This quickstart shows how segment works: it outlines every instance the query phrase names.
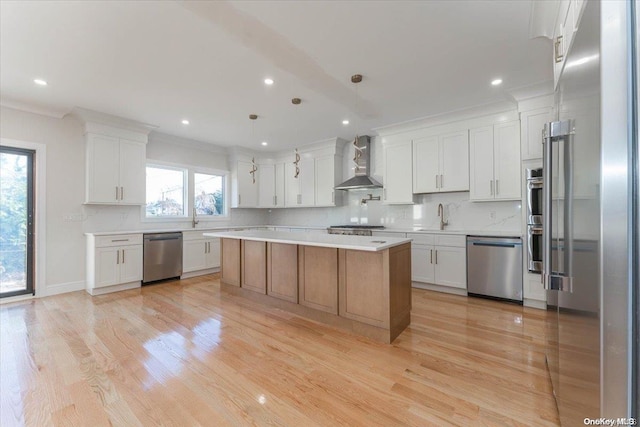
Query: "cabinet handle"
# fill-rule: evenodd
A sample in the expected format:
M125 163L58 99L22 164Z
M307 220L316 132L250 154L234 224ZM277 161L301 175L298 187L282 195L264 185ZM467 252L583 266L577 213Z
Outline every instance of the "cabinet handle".
M124 189L121 185L120 190L120 199L121 201L124 200Z
M383 190L384 196L384 200L387 200L387 190L385 187Z
M430 249L430 264L433 264L433 251L434 250Z
M496 179L495 182L495 192L497 196L499 193L499 180Z
M436 184L436 188L439 188L438 181L438 175L435 175Z
M274 206L278 205L277 204L277 197L276 199L277 195L276 197L274 194L273 199L272 201Z
M242 195L238 194L238 206L242 205L241 204L241 196Z
M126 263L125 262L125 251L123 248L122 253L122 264Z
M210 247L211 242L207 242L208 244L208 253L211 253L211 245Z
M439 251L435 250L435 264L438 264L437 254L438 252Z
M117 264L120 264L120 259L119 254L120 256L120 252L119 250L116 252Z
M561 35L556 38L554 45L555 58L555 62L558 63L562 62L564 58L564 54L561 52L562 48L562 44L563 36Z
M333 190L331 194L332 203L335 203L335 193Z
M117 200L119 200L119 190L117 185L115 188L115 195L116 193L115 198Z
M493 180L490 180L490 195L494 196L492 195L494 195L493 184Z
M443 186L443 176L441 173L440 178L440 188L443 188L444 184Z

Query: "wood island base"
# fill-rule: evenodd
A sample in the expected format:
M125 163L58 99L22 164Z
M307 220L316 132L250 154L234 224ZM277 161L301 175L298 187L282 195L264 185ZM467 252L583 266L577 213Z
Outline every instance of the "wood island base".
M411 297L411 243L403 243L377 251L349 249L240 239L222 237L221 242L222 269L220 282L223 290L264 304L283 309L304 317L382 342L391 343L410 323Z

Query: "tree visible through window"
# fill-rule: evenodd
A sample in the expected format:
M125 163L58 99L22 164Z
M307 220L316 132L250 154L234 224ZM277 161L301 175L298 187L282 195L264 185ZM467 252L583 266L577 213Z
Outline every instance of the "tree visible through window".
M186 170L181 169L157 166L147 166L146 171L146 217L168 217L185 216L185 194Z
M202 173L194 173L194 204L197 215L202 215L217 216L224 215L224 177L219 175L206 174Z

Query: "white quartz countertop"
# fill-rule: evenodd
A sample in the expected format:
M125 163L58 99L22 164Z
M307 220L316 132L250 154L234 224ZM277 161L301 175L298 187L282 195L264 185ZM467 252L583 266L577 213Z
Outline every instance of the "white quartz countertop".
M405 238L366 236L338 235L307 233L294 233L283 231L251 230L239 231L212 233L204 233L204 236L247 240L313 246L358 250L367 251L379 251L407 243L411 242L411 239Z
M132 234L151 233L174 232L197 232L206 233L220 231L235 230L233 231L260 228L269 228L306 229L324 231L328 226L279 225L227 225L225 226L206 226L194 228L178 228L131 230L88 232L84 235L93 236L115 235ZM394 233L414 233L437 234L471 235L484 236L517 237L523 234L519 231L491 230L447 229L443 230L435 229L428 229L417 227L394 228L390 227L378 230L373 230L375 235L375 231Z

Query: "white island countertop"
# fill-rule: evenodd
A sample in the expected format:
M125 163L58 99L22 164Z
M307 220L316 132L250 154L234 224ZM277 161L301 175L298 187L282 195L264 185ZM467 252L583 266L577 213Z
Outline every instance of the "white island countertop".
M369 251L379 251L411 242L412 239L406 238L402 238L374 236L365 236L339 235L308 233L295 233L283 231L251 230L245 231L237 231L213 233L204 233L204 236L235 239L302 245L356 250Z

